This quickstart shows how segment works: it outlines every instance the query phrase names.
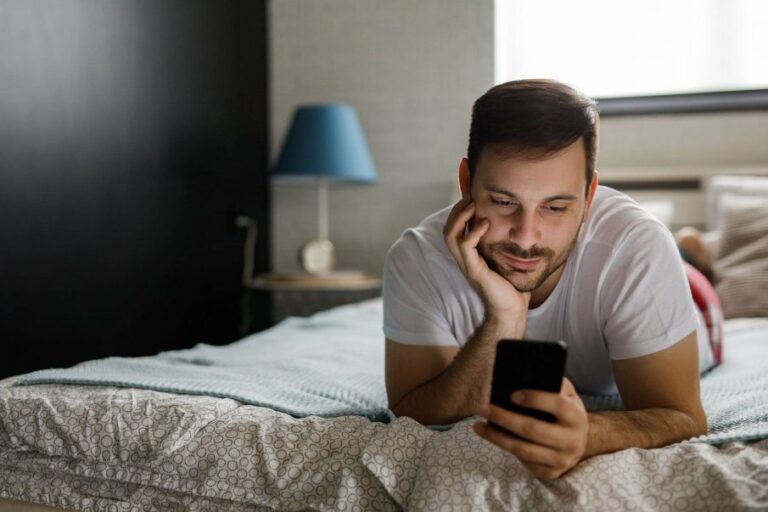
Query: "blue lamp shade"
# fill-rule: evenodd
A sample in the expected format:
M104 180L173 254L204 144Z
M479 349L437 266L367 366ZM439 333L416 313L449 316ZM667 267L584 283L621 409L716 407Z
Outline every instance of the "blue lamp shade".
M300 106L296 110L282 148L273 174L278 178L303 177L325 178L338 181L376 182L377 174L367 144L355 111L351 106L338 104Z

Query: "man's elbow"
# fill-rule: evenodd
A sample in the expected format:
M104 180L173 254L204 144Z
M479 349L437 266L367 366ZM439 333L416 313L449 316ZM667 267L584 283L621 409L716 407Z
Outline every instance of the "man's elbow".
M402 408L400 406L400 401L397 401L389 400L388 407L391 412L397 417L403 416Z
M708 422L705 413L702 411L700 415L697 416L694 420L696 432L694 435L697 436L706 435L708 432Z
M685 412L686 416L690 419L691 425L690 429L691 433L691 437L696 437L706 435L708 431L708 423L706 415L702 407L700 406L694 410Z
M401 396L397 397L388 396L388 406L389 410L393 413L395 417L407 416L415 419L418 421L414 414L414 411L409 410L406 395Z
M388 406L395 417L409 417L423 425L436 425L451 424L470 415L460 415L452 410L447 410L443 408L431 407L427 406L417 398L406 395L394 404L390 399Z
M405 417L409 417L424 425L429 424L429 419L425 416L423 408L413 407L411 403L403 397L396 402L390 401L389 404L389 408L396 418Z

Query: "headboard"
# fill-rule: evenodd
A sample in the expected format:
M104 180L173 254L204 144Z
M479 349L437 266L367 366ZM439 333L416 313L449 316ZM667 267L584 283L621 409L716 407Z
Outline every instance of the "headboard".
M690 225L707 231L716 228L716 208L717 196L725 191L742 191L755 187L757 182L762 183L761 188L754 188L756 195L768 195L768 165L764 166L718 166L630 167L600 168L599 173L600 183L622 191L642 203L655 203L655 207L665 203L671 206L671 218L669 225L673 230L681 226Z

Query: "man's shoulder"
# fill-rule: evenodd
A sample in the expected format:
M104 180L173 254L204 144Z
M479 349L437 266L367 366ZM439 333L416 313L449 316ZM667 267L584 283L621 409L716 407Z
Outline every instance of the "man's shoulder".
M615 248L638 238L645 238L649 236L664 236L669 231L663 223L634 200L625 194L606 186L599 186L592 206L588 221L585 227L585 241L594 244L608 245Z
M390 248L387 259L389 261L393 259L407 259L411 261L415 259L426 261L437 256L441 258L450 255L443 237L443 228L452 207L447 207L431 214L422 220L417 226L406 229Z

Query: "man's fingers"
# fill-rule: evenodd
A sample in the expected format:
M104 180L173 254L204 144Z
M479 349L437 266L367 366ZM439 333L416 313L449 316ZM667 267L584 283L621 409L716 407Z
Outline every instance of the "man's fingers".
M566 377L563 377L563 381L561 387L561 393L567 396L577 396L578 394L570 380Z
M554 393L535 390L519 390L513 393L511 397L512 402L518 405L529 408L538 410L552 414L557 418L558 423L569 425L577 425L581 420L583 413L577 402L573 400L573 395L569 395L565 382L570 383L565 377L563 387L560 393Z
M449 238L456 239L458 235L464 234L463 233L466 223L473 215L475 206L474 202L467 198L464 198L455 204L448 216L443 232L446 239Z
M552 467L556 467L560 465L562 457L561 453L552 448L536 444L520 438L516 438L500 431L489 424L480 423L475 426L476 433L488 441L513 454L523 462Z
M562 470L543 465L526 462L524 464L532 474L536 477L540 479L550 480L554 480L558 478L562 475Z
M476 248L481 238L487 231L490 225L490 222L484 218L475 223L471 230L466 235L460 245L461 246L465 246L471 248Z
M538 444L544 445L554 448L559 448L564 440L568 436L568 432L565 427L525 415L516 413L491 404L488 420L501 426L513 433L527 440L533 441Z
M462 211L472 202L470 197L463 197L453 206L447 218L446 223L446 227L450 226L458 214Z
M466 265L459 245L463 240L467 222L471 219L474 214L475 208L474 203L468 200L462 200L456 204L449 215L448 219L444 228L444 237L449 250L453 256L462 272L466 275Z
M490 224L487 219L483 219L477 222L459 245L459 248L466 270L465 274L475 279L477 276L478 264L482 261L478 252L477 247L482 236L488 231Z
M518 390L511 394L511 399L515 404L549 413L559 418L563 404L563 398L559 393L548 392L537 390Z

